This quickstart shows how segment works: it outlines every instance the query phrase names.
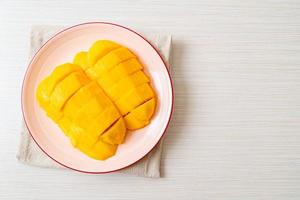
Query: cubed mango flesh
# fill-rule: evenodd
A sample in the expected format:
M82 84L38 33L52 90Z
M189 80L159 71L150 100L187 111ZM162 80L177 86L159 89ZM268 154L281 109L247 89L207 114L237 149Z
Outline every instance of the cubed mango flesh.
M67 77L57 84L50 97L50 100L49 105L54 109L58 111L60 111L66 101L82 87L90 81L82 71L77 71L79 72L74 72L67 76Z
M56 67L50 76L41 81L37 89L36 96L38 101L41 106L44 106L48 104L50 99L50 96L52 92L58 83L71 73L76 71L80 71L82 69L78 66L70 63L66 63Z
M104 95L102 90L96 82L92 81L86 85L81 88L67 101L64 107L64 114L69 117L71 118L80 110L82 106L86 105L92 98L94 98L101 93Z
M73 61L73 63L79 66L84 70L88 68L89 67L87 58L88 54L88 52L83 51L78 53L77 53L74 58Z
M150 123L150 120L154 113L155 103L156 105L156 100L154 97L143 104L132 110L128 115L124 116L124 120L126 124L126 126L129 130L133 130L144 127L145 126Z
M115 102L115 104L118 108L122 115L125 115L138 106L142 104L155 96L155 94L151 87L148 83L145 83L135 88L124 95Z
M100 138L105 142L111 144L122 144L125 138L125 134L126 130L125 123L123 119L124 118L119 118L119 120L115 123L106 131L102 134ZM119 133L124 133L123 135ZM120 131L121 130L123 131Z
M106 91L108 96L114 101L118 100L119 98L123 96L125 90L129 92L138 86L142 85L142 84L150 82L150 80L142 71L138 71L126 77L120 80L120 81L113 85L105 87L105 88L109 88ZM102 84L98 82L99 83L101 87L102 85Z
M132 58L119 64L112 69L107 71L103 72L100 77L97 78L98 83L103 87L108 88L112 86L125 77L126 77L136 72L141 70L143 68L141 64L136 58Z
M88 52L87 58L87 62L89 66L94 66L99 59L100 59L113 50L114 50L120 47L120 45L112 41L106 40L98 40L100 41L96 41L90 48Z
M121 47L111 51L96 62L94 66L88 69L86 72L91 79L96 79L104 72L111 69L122 62L127 60L131 58L135 58L135 55L126 48L125 47Z
M97 80L98 83L104 91L114 103L117 107L123 116L126 115L141 104L142 104L155 96L154 92L150 84L150 80L143 70L143 67L136 55L135 55L127 48L120 45L119 47L113 50L108 53L106 51L106 55L99 57L97 61L85 71L88 76L93 80ZM147 120L139 122L139 125L135 125L136 129L144 127L148 123L152 115L147 115L146 111L141 111L146 113L145 115L150 116ZM155 103L150 105L153 106L153 110L155 110ZM97 41L98 46L101 42Z

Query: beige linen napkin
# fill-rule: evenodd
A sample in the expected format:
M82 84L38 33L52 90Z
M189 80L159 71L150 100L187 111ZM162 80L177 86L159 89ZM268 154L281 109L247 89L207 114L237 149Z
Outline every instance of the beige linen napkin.
M42 167L55 168L65 168L55 162L43 153L35 143L28 132L26 126L23 121L23 126L21 132L21 137L19 149L17 157L19 161L25 164ZM121 173L145 177L158 178L160 177L160 164L162 149L162 145L163 141L161 140L151 152L141 160L133 165L119 171ZM44 43L57 32L63 29L63 27L49 26L33 26L31 33L31 43L30 56L31 58L39 48ZM170 57L171 49L171 35L163 35L145 34L148 40L158 49L160 53L164 58L167 63Z

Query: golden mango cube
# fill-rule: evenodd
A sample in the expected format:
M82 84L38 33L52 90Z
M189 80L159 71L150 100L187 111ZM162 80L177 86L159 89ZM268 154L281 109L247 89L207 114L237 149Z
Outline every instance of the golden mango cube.
M40 105L43 106L47 105L50 99L50 96L56 85L56 84L62 80L67 76L73 72L78 71L82 70L81 69L79 66L68 63L64 64L63 64L56 67L50 76L41 81L41 82L38 86L36 94L37 99Z
M121 63L114 67L113 68L113 69L103 72L100 77L97 78L98 83L100 84L102 88L106 88L107 89L109 88L125 77L129 76L129 75L142 69L142 66L136 58L132 58Z
M74 58L73 61L73 63L79 66L84 70L88 68L89 67L87 58L88 54L88 53L83 51L78 53L77 53Z
M152 116L154 114L154 110L156 102L156 100L154 97L143 104L132 110L128 115L124 116L124 120L126 124L126 127L130 130L134 130L138 128L140 128L149 124L150 120L149 120Z
M104 72L111 69L122 62L127 60L131 58L135 58L135 55L129 51L128 50L128 49L124 47L120 47L120 48L113 50L97 61L97 62L93 67L89 68L86 72L91 79L95 79L97 78Z
M119 118L119 120L112 125L109 129L102 134L100 138L105 142L109 143L110 144L122 144L125 138L126 127L123 118ZM120 133L124 133L125 134L120 134ZM119 131L122 130L124 131Z
M150 82L150 80L142 71L138 71L122 79L111 87L102 87L105 88L110 88L105 90L108 96L114 101L118 100L124 93L124 91L130 91L140 85ZM102 86L102 84L99 85Z
M109 144L101 140L98 140L93 146L90 155L92 157L99 160L104 160L112 156L116 153L118 145L115 145Z
M116 105L119 109L122 115L124 115L126 114L141 104L150 99L154 97L155 95L152 89L148 83L146 83L135 88L124 95L119 99L115 102Z
M85 75L83 72L73 72L60 82L57 84L51 95L50 100L50 106L59 111L63 106L69 97L70 97L78 90L83 86L89 82L89 80Z
M87 131L91 136L98 137L118 119L122 116L120 114L118 111L115 107L111 106L106 109L93 120L87 129Z
M119 48L120 46L120 45L114 42L107 40L100 40L96 42L91 46L91 47L88 52L87 58L87 62L89 66L94 66L98 60L113 50Z
M72 118L72 116L74 116L82 106L86 105L90 100L96 96L101 93L103 93L102 89L100 88L96 82L92 81L91 82L83 87L70 98L66 103L64 107L64 114L69 117Z
M95 97L79 110L74 116L73 121L81 127L86 129L91 126L91 124L95 119L97 117L105 117L105 115L113 113L117 113L120 118L120 115L114 106L115 105L109 104L108 104L105 102L104 102L100 100L102 99Z

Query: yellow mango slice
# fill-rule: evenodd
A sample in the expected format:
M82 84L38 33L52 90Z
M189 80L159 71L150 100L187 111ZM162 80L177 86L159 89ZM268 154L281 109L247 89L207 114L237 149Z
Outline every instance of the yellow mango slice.
M94 140L87 138L83 140L80 140L80 142L77 147L83 152L89 156L97 160L105 160L110 157L114 155L115 155L118 145L115 145L109 144L101 140L99 140L95 143L93 143Z
M124 120L126 124L126 127L130 130L134 130L145 127L145 126L149 124L151 118L154 113L156 104L156 100L154 97L143 104L132 110L128 115L124 116Z
M62 80L67 76L73 72L81 70L79 66L68 63L66 63L56 67L49 77L48 77L41 81L42 82L38 85L36 95L38 101L41 106L43 107L49 103L50 98L51 94L55 87L57 83L58 83Z
M64 117L60 120L59 120L58 124L61 129L62 129L66 136L67 135L68 137L69 131L69 127L70 127L72 123L70 119L66 117Z
M64 114L65 115L71 118L75 115L80 108L85 105L93 98L100 93L104 94L102 90L96 82L92 81L86 85L78 90L66 103L63 110Z
M72 145L90 157L99 160L104 160L112 156L116 153L118 145L123 143L126 135L126 129L134 130L146 126L150 121L155 109L156 103L155 93L150 85L150 80L143 71L143 67L136 57L129 49L109 40L101 40L96 42L86 51L78 52L73 59L73 64L68 63L58 66L50 75L39 84L36 94L37 99L41 107L46 111L47 115L56 122L70 140Z
M87 75L92 79L95 79L101 76L101 72L102 73L111 69L115 66L121 63L126 60L130 59L131 58L135 58L135 55L126 48L125 47L121 47L119 48L114 50L109 52L109 53L97 61L97 63L93 66L95 67L91 67L86 70Z
M110 106L103 112L100 114L92 121L91 122L87 128L88 134L89 134L94 137L98 137L116 121L117 119L121 117L120 114L116 108L112 106Z
M78 90L83 86L89 82L89 80L86 76L82 71L77 71L79 72L73 72L59 83L56 86L50 97L50 106L55 110L60 111L63 106L68 99Z
M125 124L123 118L120 118L117 122L112 125L109 129L102 134L100 138L105 142L111 144L119 144L123 143L125 137L126 129Z
M87 155L93 158L97 159L96 155L97 155L98 152L95 152L93 149L93 147L96 143L98 141L97 138L90 137L85 131L84 133L82 133L76 144L76 148L77 148Z
M118 48L121 46L116 43L112 41L106 40L98 40L100 41L96 41L91 47L88 52L88 57L87 55L88 61L88 65L91 67L95 65L98 60L113 50Z
M88 68L89 67L88 64L87 57L88 53L84 51L78 53L74 56L73 63L79 66L84 70Z
M106 96L104 98L100 96L96 96L89 101L80 109L72 116L72 120L81 127L85 129L86 128L89 126L90 126L90 124L98 115L102 113L106 110L112 110L111 112L115 111L116 109Z
M99 141L93 146L93 151L95 155L94 158L97 159L101 160L105 160L110 157L114 155L116 155L115 154L117 150L118 145L109 144L101 140L97 140Z
M129 91L138 86L142 84L150 82L150 80L145 74L143 71L140 70L122 79L111 87L110 85L104 85L98 79L98 82L102 88L104 88L107 94L111 99L112 101L116 101L118 99L123 95L124 95L124 91Z
M139 105L154 97L155 96L154 92L151 87L148 83L145 83L135 88L124 95L119 99L116 102L115 100L115 104L118 108L122 115L124 115L126 114Z
M70 139L73 145L74 146L89 156L95 159L100 160L104 160L114 155L117 149L117 145L107 143L96 137L94 135L90 134L80 127L77 126L73 123L67 118L63 118L59 124L62 129L66 132L66 134ZM124 138L126 130L125 125L123 119L117 121L113 126L104 133L105 137L104 137L107 141L111 141L116 142L115 144L122 142Z
M122 62L116 66L110 71L112 73L110 74L115 74L115 75L120 77L124 77L133 73L139 70L143 69L143 67L141 63L136 59L138 58L132 58L127 60L126 60L123 62ZM105 74L104 72L103 77Z
M81 137L81 134L83 134L84 130L81 128L77 126L73 123L72 122L69 118L65 117L63 117L58 123L59 127L62 129L65 134L65 135L69 137L71 142L73 146L76 146L80 137Z
M118 81L135 72L144 68L142 67L141 63L135 58L132 58L121 63L114 67L110 70L103 72L99 78L98 76L98 83L101 83L99 84L108 88L112 86L118 82Z
M81 134L81 136L76 145L77 148L90 157L99 160L104 160L114 155L116 152L118 145L111 144L107 143L96 137L93 137L85 132Z
M57 123L63 116L63 113L60 111L55 110L52 106L48 105L47 105L43 107L45 108L44 109L46 112L47 116L51 118L51 119Z
M49 77L47 77L39 83L36 94L36 97L40 106L43 107L47 106L49 102L49 100L51 93L55 86L55 84L50 84Z

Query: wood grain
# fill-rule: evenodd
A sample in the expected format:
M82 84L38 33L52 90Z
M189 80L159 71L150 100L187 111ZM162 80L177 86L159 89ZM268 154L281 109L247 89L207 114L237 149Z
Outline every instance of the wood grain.
M0 81L0 199L145 199L208 199L237 200L260 199L285 200L300 199L300 35L300 2L291 0L283 1L270 1L262 0L244 1L228 0L210 1L206 0L196 1L88 1L79 0L65 1L15 1L1 0L0 5L0 64L1 68ZM95 176L60 170L33 168L18 163L15 158L21 125L20 94L22 79L28 62L30 26L39 24L70 25L88 21L109 21L119 23L142 32L150 32L173 33L173 78L176 98L173 118L165 142L163 165L164 178L156 180L113 174Z

